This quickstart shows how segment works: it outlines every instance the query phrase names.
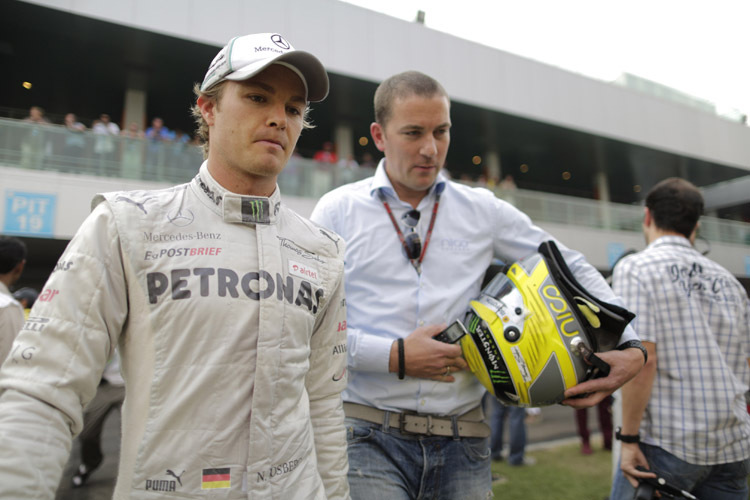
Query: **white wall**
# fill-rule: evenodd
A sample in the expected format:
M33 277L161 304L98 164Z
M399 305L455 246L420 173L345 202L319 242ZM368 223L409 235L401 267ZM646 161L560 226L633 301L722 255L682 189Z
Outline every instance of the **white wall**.
M273 2L254 0L213 0L209 2L193 0L26 0L32 3L151 31L222 47L234 35L270 31L283 33L296 47L315 53L332 72L376 81L406 69L420 70L437 78L455 100L662 150L750 170L750 128L685 106L583 76L438 32L419 24L406 22L335 0L281 0Z
M33 216L48 223L44 226L51 232L37 235L44 238L70 239L89 212L91 200L96 193L121 190L161 188L169 185L155 182L134 181L41 171L34 171L0 166L0 234L10 225L16 225L18 217L25 217L24 222ZM565 244L582 252L590 263L602 270L610 268L612 245L622 250L631 249L641 250L645 246L641 233L637 232L597 230L581 226L536 222ZM712 243L711 257L736 275L750 277L750 246ZM304 216L310 216L317 199L292 197L284 195L283 200L291 208ZM34 197L54 196L54 208L47 204L33 203ZM15 198L21 201L13 207ZM23 236L35 236L25 232Z

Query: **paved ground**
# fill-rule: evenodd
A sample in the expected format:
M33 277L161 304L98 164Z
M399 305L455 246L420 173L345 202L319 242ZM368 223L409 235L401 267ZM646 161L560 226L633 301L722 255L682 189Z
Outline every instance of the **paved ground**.
M105 459L101 467L92 474L85 487L74 489L70 487L70 479L74 470L78 463L78 455L77 442L74 446L55 500L110 500L117 472L119 443L120 414L113 411L105 424L103 436L103 447ZM529 450L567 441L575 442L577 438L575 425L574 410L568 407L559 406L543 407L541 413L541 418L528 424L527 429ZM589 410L590 427L594 433L598 429L594 410Z

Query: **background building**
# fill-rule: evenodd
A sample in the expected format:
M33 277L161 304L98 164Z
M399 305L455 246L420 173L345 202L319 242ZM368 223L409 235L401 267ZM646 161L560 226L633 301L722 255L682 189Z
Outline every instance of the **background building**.
M24 279L39 288L67 242L89 210L89 201L96 191L161 186L192 178L201 160L194 146L181 142L153 145L138 139L115 137L112 156L102 154L101 137L86 131L77 151L71 153L71 133L61 127L65 113L74 112L89 129L102 112L124 129L133 124L142 131L158 116L171 130L191 133L192 84L201 80L211 58L233 35L277 30L299 47L319 55L331 74L331 95L311 111L316 128L304 132L298 144L299 157L279 180L286 200L302 213L308 215L318 196L335 185L372 173L365 168L344 170L309 160L325 141L335 142L339 157L363 161L367 154L380 159L369 137L373 94L379 80L408 68L426 72L442 82L452 99L452 143L446 164L453 177L494 188L504 175L512 175L517 186L512 201L565 243L580 249L604 273L627 248L642 249L640 201L651 186L667 176L682 176L704 188L710 215L703 223L701 245L710 246L711 255L747 283L750 276L750 126L715 114L711 104L627 74L617 83L606 83L390 17L335 0L291 0L284 2L217 0L207 5L178 0L98 2L94 1L7 0L2 3L0 21L0 175L0 231L30 238L30 265ZM41 106L55 126L40 127L23 122L31 106ZM152 145L156 169L144 169Z

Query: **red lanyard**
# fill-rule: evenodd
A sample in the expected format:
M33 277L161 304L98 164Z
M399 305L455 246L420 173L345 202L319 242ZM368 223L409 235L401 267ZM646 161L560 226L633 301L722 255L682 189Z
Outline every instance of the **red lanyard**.
M431 217L424 243L422 246L422 250L418 259L409 259L418 274L421 274L421 263L423 259L430 241L436 218L440 196L440 192L436 189L436 195ZM383 192L379 187L378 192L379 197L383 204L388 214L406 253L408 256L408 250L403 233L402 233Z

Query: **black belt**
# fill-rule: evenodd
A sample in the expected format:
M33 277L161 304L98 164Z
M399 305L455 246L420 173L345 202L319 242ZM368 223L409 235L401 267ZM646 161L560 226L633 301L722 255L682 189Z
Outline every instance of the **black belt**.
M484 421L484 415L481 405L459 416L440 416L426 415L409 412L392 412L358 404L345 402L343 405L346 417L361 419L373 423L386 425L393 428L397 428L403 433L418 434L427 436L464 437L485 438L490 436L490 428Z

